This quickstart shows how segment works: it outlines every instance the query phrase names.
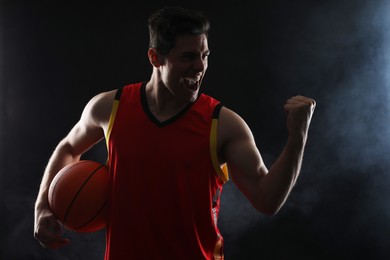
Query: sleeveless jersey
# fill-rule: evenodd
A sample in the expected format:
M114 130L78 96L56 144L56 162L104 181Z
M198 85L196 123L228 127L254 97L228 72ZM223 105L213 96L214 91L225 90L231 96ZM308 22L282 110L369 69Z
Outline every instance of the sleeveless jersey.
M114 103L106 138L108 147L108 164L110 171L109 212L106 234L105 260L143 259L181 259L223 259L223 240L217 227L220 199L223 183L229 179L226 169L220 167L217 157L216 134L220 105L218 101L204 94L200 94L196 101L185 108L175 116L161 123L153 116L147 104L145 88L147 84L137 83L118 89Z

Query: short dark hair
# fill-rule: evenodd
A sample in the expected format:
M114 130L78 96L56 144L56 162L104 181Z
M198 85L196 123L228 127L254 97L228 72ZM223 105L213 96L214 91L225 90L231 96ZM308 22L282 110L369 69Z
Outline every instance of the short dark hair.
M160 54L165 55L175 46L175 41L177 36L186 34L193 35L205 34L207 37L210 25L208 19L204 16L202 12L183 8L181 7L164 7L151 14L148 21L149 33L150 38L149 43L149 48L155 48Z

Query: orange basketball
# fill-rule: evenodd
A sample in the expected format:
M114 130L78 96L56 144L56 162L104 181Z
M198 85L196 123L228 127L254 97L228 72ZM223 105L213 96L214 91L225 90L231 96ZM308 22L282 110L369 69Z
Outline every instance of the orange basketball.
M94 232L104 228L106 220L106 210L108 179L108 168L104 165L94 161L86 160L73 163L66 166L60 170L52 181L49 189L48 198L50 208L61 224L68 229L77 232Z

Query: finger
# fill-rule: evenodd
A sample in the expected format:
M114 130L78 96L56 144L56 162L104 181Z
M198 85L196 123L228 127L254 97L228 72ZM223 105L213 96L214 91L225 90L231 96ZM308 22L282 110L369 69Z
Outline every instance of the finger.
M70 243L70 240L65 238L59 238L57 239L56 239L52 241L47 244L47 247L51 249L58 249L67 245Z
M286 101L288 102L286 103L300 103L311 104L315 104L315 101L313 99L303 96L299 95L297 96L292 97Z
M315 108L316 104L315 100L313 99L302 96L296 96L287 100L285 105L289 106L287 107L294 106L309 106L313 109Z
M56 249L64 246L69 244L71 240L61 237L62 232L58 230L54 231L53 229L42 229L42 228L37 230L34 234L34 236L43 247L47 248Z
M66 238L63 238L59 236L56 237L48 238L41 239L37 241L43 246L43 247L51 249L57 249L65 246L69 244L70 242L70 240Z

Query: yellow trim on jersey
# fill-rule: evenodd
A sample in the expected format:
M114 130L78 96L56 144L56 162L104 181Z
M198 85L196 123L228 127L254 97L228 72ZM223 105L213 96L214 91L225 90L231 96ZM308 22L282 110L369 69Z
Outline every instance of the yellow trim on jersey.
M225 164L221 167L218 160L217 149L217 130L218 120L219 119L216 118L212 119L210 137L210 148L212 164L213 164L215 170L220 178L224 183L228 181L229 179L228 170L226 164Z
M119 100L114 100L112 109L109 121L106 137L106 141L107 151L109 151L109 140L110 136L113 126L115 120L116 114L118 108L119 102Z

